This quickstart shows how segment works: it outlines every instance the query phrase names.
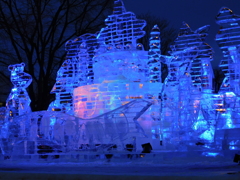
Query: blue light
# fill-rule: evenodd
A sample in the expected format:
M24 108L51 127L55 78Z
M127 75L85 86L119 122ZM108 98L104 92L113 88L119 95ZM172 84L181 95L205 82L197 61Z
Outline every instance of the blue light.
M215 157L219 155L219 153L213 152L203 152L202 155L205 156L211 157Z
M131 143L133 138L142 144L146 141L157 142L163 142L165 150L178 149L180 144L186 149L189 145L200 144L206 149L210 149L214 139L219 147L223 144L222 139L228 139L227 147L232 150L237 148L237 140L226 130L239 128L240 100L240 55L240 36L238 20L229 8L221 8L216 20L221 27L216 37L217 42L223 52L223 58L220 64L225 76L218 95L212 92L214 74L211 65L213 58L213 49L205 42L209 29L208 24L193 31L187 23L183 23L178 36L170 47L169 57L161 54L160 28L156 25L151 29L149 43L150 50L144 50L143 45L137 42L145 35L146 20L136 19L135 14L126 10L121 0L115 0L113 14L109 15L105 21L105 26L96 34L87 33L73 40L67 41L65 45L67 53L66 59L58 71L55 84L51 92L55 94L56 100L50 104L47 112L36 112L36 117L31 117L30 100L26 90L32 80L31 76L24 72L24 63L8 66L11 73L11 80L14 86L7 100L7 111L4 125L1 131L1 137L10 139L4 150L13 145L20 135L26 139L39 143L39 139L56 144L67 149L79 150L80 144L91 144L91 150L96 150L95 144L116 144L124 151L124 145ZM162 84L161 63L166 63L168 68L168 75ZM219 153L204 152L203 155L216 157Z

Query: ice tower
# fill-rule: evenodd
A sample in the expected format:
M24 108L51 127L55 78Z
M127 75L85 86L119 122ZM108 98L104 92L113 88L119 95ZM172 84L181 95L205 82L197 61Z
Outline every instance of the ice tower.
M239 55L240 37L239 39L240 31L239 33L240 26L239 24L240 20L240 16L234 14L229 8L224 7L222 8L221 8L217 16L216 17L216 21L220 26L220 28L217 35L216 36L216 40L219 45L220 48L223 53L223 58L220 63L220 66L225 75L225 78L220 90L225 92L229 92L231 91L235 93L239 93L239 73L240 75L239 68L240 68Z
M161 75L161 47L160 30L159 28L156 24L152 29L150 33L149 46L150 48L148 53L149 57L148 68L149 66L149 78L150 82L162 82Z
M233 13L233 11L226 7L222 7L216 17L216 21L220 28L216 36L216 40L223 54L223 58L220 63L220 67L224 73L225 77L221 86L219 96L218 110L219 112L216 135L216 142L219 148L224 150L229 149L240 149L239 137L235 135L240 133L240 107L239 105L240 101L239 97L240 75L240 54L239 56L240 50L240 16Z

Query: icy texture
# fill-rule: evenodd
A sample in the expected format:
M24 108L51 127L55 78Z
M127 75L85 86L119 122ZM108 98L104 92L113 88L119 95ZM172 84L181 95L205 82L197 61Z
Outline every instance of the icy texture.
M57 74L56 82L51 92L56 94L56 100L49 106L49 110L55 110L65 112L69 114L73 115L72 97L74 88L84 85L91 84L93 83L93 72L92 68L93 64L92 59L94 55L94 51L97 45L96 35L92 34L85 34L72 41L68 41L65 46L68 53L66 59L59 70Z
M163 90L163 105L162 109L163 129L164 142L170 147L168 148L176 149L187 148L185 146L202 139L205 140L213 140L213 136L209 137L202 136L198 133L206 133L203 131L210 131L213 129L207 126L208 121L214 120L215 116L211 117L211 116L214 111L211 99L212 78L213 76L210 62L212 59L212 52L211 47L204 42L208 28L208 26L201 27L195 31L191 30L187 23L183 23L178 36L174 43L171 47L172 51L170 52L173 57L167 59L167 61L169 72L167 77L165 80Z
M11 71L11 82L13 83L14 87L13 87L9 96L6 103L5 116L4 125L3 123L0 133L1 131L1 136L0 145L2 152L3 153L7 154L11 152L11 148L9 149L8 147L13 144L15 143L15 134L21 129L18 129L19 125L18 123L13 120L14 118L31 112L30 103L31 101L26 90L26 89L30 84L32 81L32 77L28 74L24 72L23 73L25 64L21 63L22 64L17 64L11 65L7 68Z
M6 102L6 121L8 121L13 118L13 117L22 115L31 112L30 106L29 106L31 101L26 90L26 89L30 84L32 81L32 76L24 72L23 73L25 64L23 63L20 64L10 65L8 68L11 73L11 82L13 83L14 87L13 87L9 96Z
M185 151L191 149L216 148L214 149L231 150L240 149L240 140L237 135L240 131L239 87L240 83L239 38L239 24L240 17L236 15L228 8L222 8L217 17L217 23L221 26L216 38L223 53L223 59L220 66L225 74L225 78L218 94L212 92L212 80L214 76L211 65L213 50L205 41L209 30L209 26L203 26L194 31L184 22L178 36L172 45L168 56L161 55L161 47L160 30L156 24L151 30L149 42L150 49L145 51L143 45L137 43L139 38L144 36L145 21L137 19L134 13L126 11L122 1L116 0L113 13L105 21L106 26L97 34L86 34L66 43L67 57L58 72L55 84L51 92L56 94L56 100L50 104L48 111L30 113L29 105L30 100L25 90L31 81L31 77L23 72L24 64L8 66L12 72L11 77L14 86L7 102L5 122L1 129L1 150L6 155L29 154L70 153L86 151L108 152L129 150L128 147L141 152L141 145L151 144L148 150L172 150ZM168 76L162 84L161 76L161 63L166 63L168 67Z
M225 77L222 84L220 88L220 92L219 97L221 100L218 104L218 111L221 112L218 117L217 124L216 138L216 142L217 146L223 149L240 149L240 140L238 135L240 131L240 100L239 96L240 76L240 58L239 54L240 40L240 24L240 16L234 14L228 7L222 7L216 17L216 21L220 28L216 36L216 40L223 54L223 59L221 60L220 67L224 73Z
M103 49L103 51L109 50L113 50L136 49L142 49L136 40L144 36L145 35L145 31L143 31L144 26L146 26L146 21L137 19L134 13L126 11L124 6L122 0L116 0L114 3L114 7L113 14L108 16L108 17L105 21L106 27L101 29L101 31L98 35L98 40L103 43L102 46L108 49Z
M148 81L147 73L148 69L147 64L147 52L143 51L144 49L142 45L137 43L137 39L143 37L145 33L143 29L146 24L145 20L138 20L135 15L131 12L126 11L121 0L116 0L113 14L108 16L108 17L105 21L106 27L102 28L100 32L97 37L97 39L100 45L94 58L93 70L94 72L94 83L101 83L106 80L115 80L122 79L127 80L131 82L135 81L140 82L144 82Z
M73 99L74 115L81 118L93 118L108 112L116 108L132 101L135 99L143 99L147 100L153 104L138 120L141 125L145 127L146 132L151 142L152 133L157 138L156 143L159 144L160 124L159 118L160 114L159 93L163 84L159 83L162 79L154 80L158 83L151 83L149 72L150 67L149 61L153 60L152 58L149 60L148 52L144 50L143 46L136 41L146 33L142 30L147 23L143 20L138 20L133 12L127 12L124 7L122 1L115 1L115 7L112 15L109 15L105 21L106 27L102 28L96 38L98 44L95 55L93 58L93 83L91 84L79 86L73 90ZM159 62L151 65L152 70L158 69L158 79L160 73L158 68L160 61L156 56L161 57L155 49L155 56L154 57ZM156 42L152 39L151 43ZM158 121L153 123L152 120ZM154 39L157 35L153 35ZM154 128L154 132L152 132L152 128ZM158 41L160 42L159 36Z
M240 33L239 30L240 26L239 24L240 20L240 16L234 14L229 8L224 7L220 9L219 13L216 18L216 22L220 25L220 28L217 35L216 36L216 40L219 45L220 48L223 53L223 58L221 61L220 66L222 69L226 77L225 78L221 88L222 91L229 92L231 91L235 93L239 93L239 80L240 82L239 73L240 73L239 68L240 63L239 60L239 54L240 36L239 38Z
M100 150L102 151L110 149L114 146L121 150L125 149L127 144L134 144L136 150L136 138L146 136L145 132L137 120L152 104L143 100L134 100L114 110L91 119L82 119L64 113L44 111L30 113L21 116L6 124L1 130L4 131L5 137L2 143L2 151L4 155L38 154L58 153L63 154L69 152L87 150Z
M161 49L160 30L158 26L156 24L152 29L150 34L149 45L150 49L148 53L149 57L149 63L148 61L149 70L150 82L162 82L161 75L161 65L160 61L161 55Z

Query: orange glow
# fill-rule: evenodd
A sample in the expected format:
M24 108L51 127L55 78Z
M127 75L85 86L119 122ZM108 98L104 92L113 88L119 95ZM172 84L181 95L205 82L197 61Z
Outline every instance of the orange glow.
M227 110L225 109L215 109L220 112L225 112Z
M133 99L142 99L142 96L135 97L131 96L128 98Z

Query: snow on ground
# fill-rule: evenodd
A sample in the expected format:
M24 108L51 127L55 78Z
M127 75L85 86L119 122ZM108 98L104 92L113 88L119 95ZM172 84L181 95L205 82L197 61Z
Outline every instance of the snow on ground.
M223 152L216 156L202 156L197 153L188 154L179 152L170 152L166 153L153 153L142 155L133 155L132 159L125 155L114 155L111 159L107 159L104 155L100 156L87 155L80 159L66 163L66 157L62 157L58 159L45 159L33 160L29 159L24 161L17 159L0 160L0 180L5 179L20 179L22 180L37 179L112 179L116 180L121 179L144 179L148 180L155 179L205 179L203 180L212 179L210 180L216 179L220 180L223 179L240 180L240 165L233 162L234 152Z

